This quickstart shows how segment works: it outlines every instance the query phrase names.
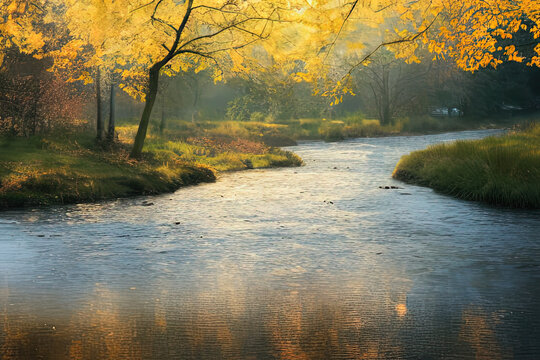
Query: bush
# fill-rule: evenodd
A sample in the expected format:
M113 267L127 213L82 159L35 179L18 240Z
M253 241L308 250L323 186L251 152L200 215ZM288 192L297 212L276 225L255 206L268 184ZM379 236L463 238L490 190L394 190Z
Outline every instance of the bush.
M0 124L0 133L15 136L27 136L48 133L54 130L61 130L86 127L86 122L81 120L83 109L87 95L73 84L64 81L46 70L48 65L43 61L37 60L27 55L17 54L8 51L9 55L5 59L0 76ZM25 67L27 74L14 69Z
M226 115L227 119L235 121L246 121L250 119L251 110L249 109L250 101L249 97L244 96L236 98L229 103L226 111Z
M345 136L343 131L344 129L343 123L327 122L324 122L319 129L319 133L325 141L337 141L345 139Z
M263 122L265 119L265 117L263 113L259 112L252 112L250 116L250 121L255 122Z

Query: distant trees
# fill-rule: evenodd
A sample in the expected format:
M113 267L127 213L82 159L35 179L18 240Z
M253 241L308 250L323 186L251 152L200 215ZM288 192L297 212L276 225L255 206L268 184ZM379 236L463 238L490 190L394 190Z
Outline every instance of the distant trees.
M82 116L86 92L79 87L65 82L53 73L46 71L51 62L36 59L29 55L19 53L16 48L5 53L2 66L0 70L0 133L16 136L28 136L45 133L55 129L72 127L80 124Z
M199 80L219 80L243 73L245 89L241 97L230 104L230 118L244 119L286 118L320 114L343 100L344 95L353 92L351 80L355 70L361 69L356 77L365 92L359 95L372 100L378 117L384 125L398 114L410 111L411 104L421 107L417 100L434 82L425 81L421 74L427 67L413 65L420 60L449 62L452 68L447 79L435 92L440 99L450 94L463 94L459 100L465 106L479 100L479 92L469 91L471 79L479 80L511 74L512 66L502 66L505 61L540 68L540 6L537 0L507 0L493 1L475 0L361 1L247 0L243 1L221 0L0 0L0 50L2 118L5 123L12 121L11 131L24 127L26 135L48 128L44 109L53 103L39 105L48 90L41 82L48 81L57 89L65 89L65 95L54 95L69 102L82 102L67 94L79 84L95 83L97 139L114 140L114 111L109 114L109 126L104 125L102 94L109 94L109 107L114 110L115 88L120 88L132 96L145 101L131 155L140 158L162 75L186 74L189 80L180 91L194 94L190 106L192 121L196 121L205 88ZM11 54L38 57L42 67L38 74L14 76L7 71ZM503 67L497 75L491 74L485 67ZM327 96L326 100L312 101L311 93ZM352 54L355 61L345 66L343 60ZM69 116L56 108L55 113L64 119ZM457 69L476 73L466 76ZM82 106L72 104L73 113ZM442 70L436 63L431 71ZM44 75L47 68L55 75ZM205 70L206 76L197 76ZM517 79L512 86L518 88Z
M416 107L421 106L422 99L426 97L426 76L429 76L429 66L418 64L408 64L400 59L396 59L392 53L386 50L382 50L372 57L370 63L362 68L354 77L357 91L359 95L367 98L377 117L382 125L386 125L391 124L396 116L415 111Z

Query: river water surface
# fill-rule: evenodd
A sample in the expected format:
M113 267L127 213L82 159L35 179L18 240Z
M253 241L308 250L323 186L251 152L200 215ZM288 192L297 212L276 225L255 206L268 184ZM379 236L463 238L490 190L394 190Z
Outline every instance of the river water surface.
M408 358L431 359L540 359L540 212L493 208L440 195L427 188L405 185L389 178L400 156L433 143L492 135L494 130L423 136L359 139L337 143L308 142L292 148L307 164L300 168L257 170L225 174L215 183L181 189L173 194L100 203L0 213L0 359L391 359ZM383 185L396 185L403 189L381 190ZM153 202L154 206L143 206L143 201Z

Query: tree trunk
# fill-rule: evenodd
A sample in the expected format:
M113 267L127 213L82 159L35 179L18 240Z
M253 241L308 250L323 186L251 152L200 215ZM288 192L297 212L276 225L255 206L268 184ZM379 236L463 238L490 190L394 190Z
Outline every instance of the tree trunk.
M108 128L107 140L110 142L114 142L115 140L115 87L114 83L111 83L110 88L110 110Z
M166 127L165 105L165 95L163 91L162 90L161 99L161 119L160 126L159 131L160 129L160 133L162 136Z
M159 75L160 69L152 67L149 72L149 84L145 100L145 106L142 114L141 119L130 156L132 158L140 158L141 156L147 131L152 110L156 97L158 89Z
M97 140L99 141L103 140L104 130L104 123L102 115L101 91L101 83L100 69L98 66L96 76L96 90L97 112L96 122L97 128Z
M387 125L391 123L390 99L389 76L389 70L383 68L383 83L382 106L382 118L381 120L384 125Z
M194 124L197 117L198 112L197 110L200 93L199 95L199 83L197 79L195 77L194 82L195 80L194 89L194 97L191 121Z

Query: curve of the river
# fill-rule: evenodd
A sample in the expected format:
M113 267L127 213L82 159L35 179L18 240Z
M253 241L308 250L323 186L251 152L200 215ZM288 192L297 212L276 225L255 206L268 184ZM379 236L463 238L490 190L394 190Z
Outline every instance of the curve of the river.
M440 195L427 188L405 185L389 178L401 155L437 142L484 137L498 131L475 131L424 136L359 139L336 143L310 142L291 148L305 160L306 167L258 170L225 174L215 183L181 189L174 194L93 204L0 212L0 359L335 359L394 358L449 359L536 359L540 358L540 212L489 207ZM378 188L385 185L400 186L395 191ZM155 205L143 206L145 199Z

